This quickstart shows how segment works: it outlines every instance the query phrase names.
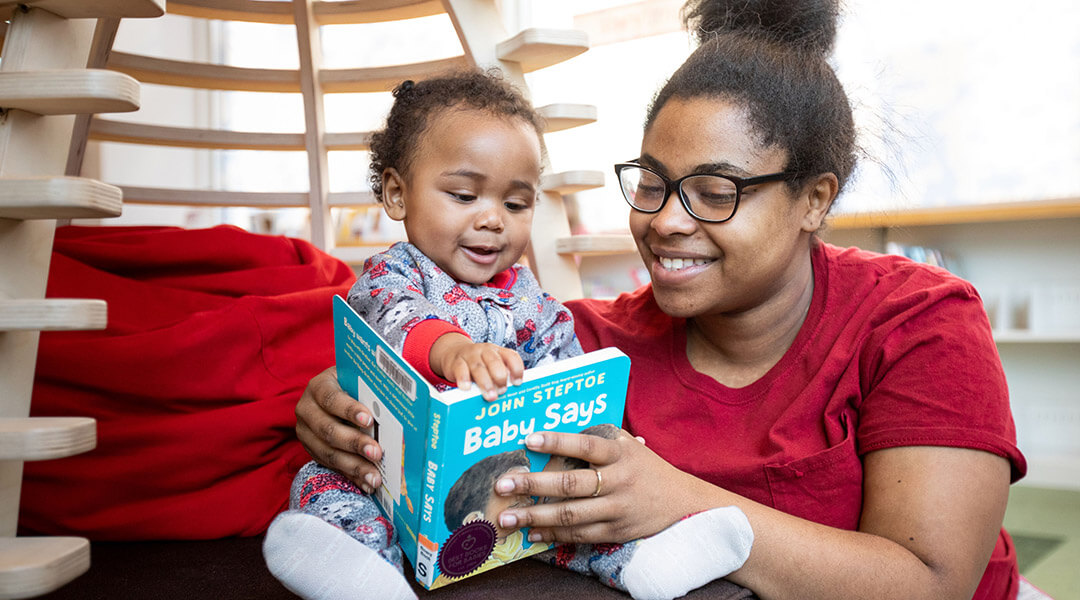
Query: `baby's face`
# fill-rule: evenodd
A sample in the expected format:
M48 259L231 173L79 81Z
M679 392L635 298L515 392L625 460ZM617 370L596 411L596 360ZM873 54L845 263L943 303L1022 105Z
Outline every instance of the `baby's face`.
M539 136L525 120L494 116L481 111L448 109L438 113L417 148L403 194L405 209L404 223L409 241L455 279L472 284L483 284L518 261L529 242L535 202L539 189L541 154Z
M498 526L498 518L500 513L511 508L519 508L531 506L535 503L531 496L524 495L506 496L497 495L493 490L490 498L484 512L484 518L490 522L496 525L496 531L499 542L503 540L516 529L503 529ZM528 472L529 468L523 467L513 467L504 474Z

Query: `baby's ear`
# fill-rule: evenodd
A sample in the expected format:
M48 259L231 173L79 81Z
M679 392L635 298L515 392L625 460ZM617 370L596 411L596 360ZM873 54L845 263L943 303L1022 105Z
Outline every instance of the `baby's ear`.
M400 173L396 169L388 168L382 172L382 193L380 201L387 215L393 220L400 221L404 219L406 215L406 209L404 200L405 188L406 183Z
M476 520L480 520L485 518L484 512L479 510L474 510L466 515L462 524L471 522Z

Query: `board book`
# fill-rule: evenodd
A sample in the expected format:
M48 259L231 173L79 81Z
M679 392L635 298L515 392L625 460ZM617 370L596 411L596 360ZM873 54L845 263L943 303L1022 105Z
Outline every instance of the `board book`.
M521 386L512 386L494 402L485 401L475 389L438 391L396 352L339 296L334 296L334 334L338 380L343 389L368 407L375 420L368 433L377 439L384 453L379 468L383 483L374 494L387 519L395 525L402 548L415 570L415 578L429 590L548 549L550 544L527 542L527 530L508 532L496 528L496 514L510 506L549 501L545 498L494 496L494 480L509 470L569 468L562 460L525 449L524 438L533 431L585 432L601 435L621 426L630 362L620 350L608 348L526 370Z

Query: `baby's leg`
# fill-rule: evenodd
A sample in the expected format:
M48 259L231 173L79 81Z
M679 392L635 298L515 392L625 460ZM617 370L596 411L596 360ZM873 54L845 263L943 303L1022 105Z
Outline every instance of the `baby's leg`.
M709 510L687 517L654 536L621 544L580 545L564 544L537 556L552 564L578 572L597 576L605 585L628 592L636 600L655 600L676 598L738 569L748 557L753 540L753 533L744 514L736 506Z
M290 510L277 516L268 529L263 548L264 557L272 574L290 590L308 600L327 600L339 598L415 599L415 595L403 575L402 555L393 526L384 518L373 500L342 475L311 462L304 466L294 480L290 494Z

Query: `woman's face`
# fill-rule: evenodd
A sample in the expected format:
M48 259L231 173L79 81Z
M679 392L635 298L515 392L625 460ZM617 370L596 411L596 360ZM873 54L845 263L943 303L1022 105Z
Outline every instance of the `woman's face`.
M735 217L723 223L701 223L688 214L674 192L658 213L648 214L631 210L629 226L652 280L654 294L661 309L672 316L687 318L752 311L778 296L786 286L805 284L809 261L808 245L811 232L806 226L808 203L781 181L744 188ZM784 171L787 161L786 151L775 146L761 146L758 135L742 109L728 100L714 98L670 99L660 111L643 137L640 162L672 180L694 173L711 173L747 177Z

